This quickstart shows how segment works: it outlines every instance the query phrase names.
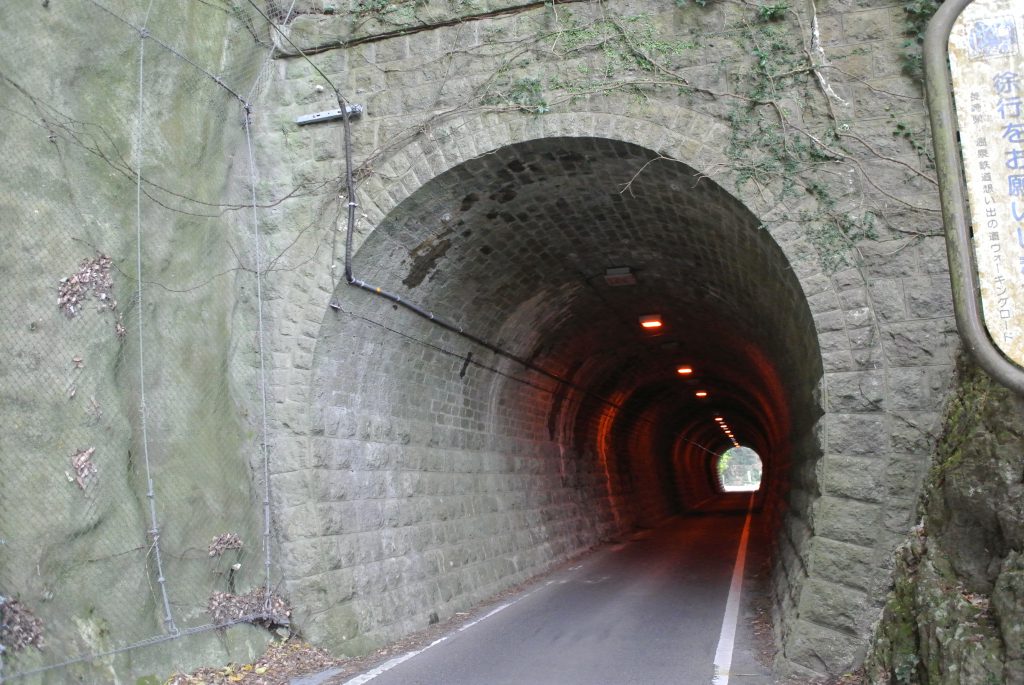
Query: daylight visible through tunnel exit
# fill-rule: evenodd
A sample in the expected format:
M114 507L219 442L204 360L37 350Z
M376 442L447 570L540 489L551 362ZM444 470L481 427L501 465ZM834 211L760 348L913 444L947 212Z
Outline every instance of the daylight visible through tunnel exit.
M760 489L762 477L762 461L755 451L746 447L740 446L728 449L718 457L716 469L721 487L723 492L754 492Z

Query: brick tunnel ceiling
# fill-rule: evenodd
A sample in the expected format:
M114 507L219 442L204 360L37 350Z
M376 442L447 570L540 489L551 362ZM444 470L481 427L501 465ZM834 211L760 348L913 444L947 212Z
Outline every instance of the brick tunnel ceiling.
M761 452L777 450L798 420L804 429L815 419L811 396L822 369L808 304L782 252L753 215L725 191L684 164L658 158L652 151L621 142L588 138L548 138L509 146L462 164L424 184L397 207L367 239L354 259L357 277L397 293L598 396L610 398L656 420L668 433L683 433L719 452L727 446L719 430L708 430L712 410L730 416L738 438ZM603 279L606 268L630 266L638 279L634 286L612 287ZM638 325L638 316L658 312L666 324L658 335L645 334ZM674 371L682 363L694 366L693 379L683 380ZM711 394L706 401L693 397L698 386ZM391 306L377 298L365 311Z

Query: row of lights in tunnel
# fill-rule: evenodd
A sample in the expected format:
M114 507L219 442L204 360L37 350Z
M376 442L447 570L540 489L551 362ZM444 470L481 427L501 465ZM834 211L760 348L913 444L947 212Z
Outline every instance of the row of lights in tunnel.
M605 279L609 286L618 287L635 285L637 281L635 275L630 267L613 267L606 270ZM647 314L639 316L639 324L646 332L659 332L664 325L660 314ZM735 448L741 446L723 417L716 415L713 419ZM681 365L676 368L676 372L679 376L688 377L693 375L694 371L693 367L689 365ZM693 394L699 399L706 399L709 395L708 390L700 389Z
M645 330L650 331L656 331L661 329L663 325L662 317L658 314L647 314L639 317L640 326ZM681 365L676 368L676 374L686 377L693 375L694 371L693 367L688 365ZM709 395L708 391L704 389L700 389L695 391L694 395L699 399L706 399Z
M639 317L639 323L644 330L655 331L662 328L663 322L660 315L656 314L647 314ZM715 415L714 420L734 447L740 447L740 445L731 429L725 421L723 417ZM688 365L682 365L677 367L676 371L679 376L691 376L694 371L693 367ZM705 390L701 389L694 392L697 398L704 399L708 397L709 393Z
M735 448L741 447L739 443L736 439L731 429L725 421L723 417L715 415L714 420L723 431L723 433L727 436Z

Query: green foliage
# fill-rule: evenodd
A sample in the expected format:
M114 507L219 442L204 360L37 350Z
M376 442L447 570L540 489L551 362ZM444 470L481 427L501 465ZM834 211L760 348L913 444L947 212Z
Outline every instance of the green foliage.
M513 105L523 112L535 114L542 114L549 111L549 106L544 98L541 80L534 78L518 78L492 87L488 93L483 99L484 104L497 105L503 104Z
M771 22L781 20L784 16L789 7L784 1L779 3L763 5L758 8L758 16L762 21Z
M914 676L920 661L917 655L913 653L903 653L894 661L893 668L893 675L897 684L902 685L911 685L914 681Z
M353 10L357 16L373 16L380 20L395 23L407 23L415 20L415 10L425 5L428 0L358 0Z
M909 38L904 44L903 61L903 70L905 74L919 80L923 80L923 65L922 46L927 23L942 3L942 0L908 0L902 7L906 18L903 34Z
M581 21L566 9L556 14L557 28L545 37L549 44L547 50L575 63L576 77L567 69L542 81L538 79L520 79L497 88L492 87L484 100L485 104L509 103L519 105L523 111L536 114L549 111L548 101L541 95L544 89L564 92L574 98L600 92L614 92L632 94L639 102L646 101L648 88L657 87L624 75L660 72L663 78L665 65L675 56L696 48L696 42L666 39L659 34L655 25L647 15L603 18L591 21ZM508 64L504 71L510 71L514 65Z
M636 71L652 72L656 70L658 62L698 47L693 43L679 40L667 40L657 35L655 27L648 16L640 15L582 23L567 12L562 15L567 24L552 35L553 46L563 52L566 57L577 57L592 52L599 52L603 58L602 76L608 80L623 72Z
M732 450L729 450L720 456L717 467L719 478L723 476L732 458Z
M359 0L355 7L356 14L378 14L387 12L391 8L394 3L389 0Z
M925 163L928 168L934 168L934 158L931 146L922 141L927 137L927 132L922 128L914 128L908 123L904 121L896 119L895 115L889 114L894 126L892 133L893 137L899 138L905 140Z
M518 106L525 111L535 113L546 113L549 109L543 95L541 82L534 78L521 78L513 83L507 93L508 101Z
M814 197L814 209L805 209L798 214L818 254L819 262L826 273L833 273L840 268L853 263L856 244L860 241L877 239L877 216L871 211L848 211L840 207L825 185L813 180L815 171L824 163L835 161L837 153L831 150L842 150L836 128L829 128L814 137L789 127L777 99L781 93L794 93L810 85L813 72L794 34L785 27L762 24L744 31L754 61L751 69L737 78L737 90L743 93L744 101L735 105L729 113L730 139L726 152L732 162L738 191L751 181L761 187L780 182L782 193L798 196L805 192ZM767 21L777 21L787 10L772 4L770 16L766 18L763 7L758 15ZM909 128L899 129L901 138L905 130L910 134L905 138L913 145L917 140ZM921 155L927 151L915 145Z
M810 222L809 238L816 247L823 270L827 273L833 273L843 266L853 265L852 251L858 241L877 239L876 218L872 212L868 211L859 214L851 213L825 212Z

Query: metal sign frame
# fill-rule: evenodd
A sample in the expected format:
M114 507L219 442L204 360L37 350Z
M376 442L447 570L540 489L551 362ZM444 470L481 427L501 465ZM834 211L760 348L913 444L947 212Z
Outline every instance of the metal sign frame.
M958 138L958 123L954 105L952 77L948 61L948 43L954 24L962 12L974 0L945 0L929 23L924 40L924 60L926 99L930 117L943 220L946 232L946 240L956 322L963 344L981 367L999 382L1020 395L1024 395L1024 369L1005 356L990 338L982 313L979 274L972 238L966 187Z

